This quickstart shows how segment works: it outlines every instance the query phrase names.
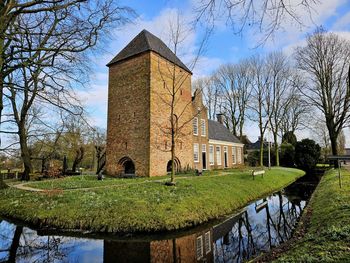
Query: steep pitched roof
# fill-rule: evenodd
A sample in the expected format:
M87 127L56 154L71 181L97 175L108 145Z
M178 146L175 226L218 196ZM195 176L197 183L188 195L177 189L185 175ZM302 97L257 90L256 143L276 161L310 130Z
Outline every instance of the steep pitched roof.
M168 48L164 42L157 37L146 30L142 30L132 41L113 58L106 66L109 66L115 63L134 56L147 51L151 51L155 52L164 58L185 70L191 73L191 72L172 51Z
M239 143L241 143L239 139L230 132L225 126L220 123L216 121L210 120L208 120L209 138L210 139L228 142Z

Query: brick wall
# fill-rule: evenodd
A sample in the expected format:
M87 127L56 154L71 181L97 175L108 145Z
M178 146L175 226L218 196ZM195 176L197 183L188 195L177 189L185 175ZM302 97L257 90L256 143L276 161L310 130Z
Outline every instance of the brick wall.
M147 176L149 173L149 155L150 133L150 125L149 121L150 117L150 55L148 52L143 54L110 66L109 71L108 111L107 134L106 161L106 173L113 175L118 174L118 163L120 159L126 156L130 157L134 162L137 176Z
M157 176L166 174L167 164L171 157L171 125L170 120L172 107L170 103L172 100L171 95L174 94L173 89L173 82L176 93L174 108L174 112L178 118L176 144L176 152L175 154L181 165L181 168L192 167L193 163L192 148L192 130L191 121L192 117L191 94L191 74L179 67L167 61L154 52L151 52L151 91L150 95L151 99L150 106L151 115L150 122L150 176Z

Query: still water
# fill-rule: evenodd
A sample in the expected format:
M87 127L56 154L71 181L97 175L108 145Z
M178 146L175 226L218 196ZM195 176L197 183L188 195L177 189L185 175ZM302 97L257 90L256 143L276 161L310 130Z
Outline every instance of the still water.
M284 189L265 198L252 203L244 208L241 212L223 221L206 225L184 232L168 235L126 237L118 237L114 235L109 235L101 237L89 235L71 236L67 234L52 233L37 231L25 226L0 219L0 262L241 262L255 257L261 253L268 251L289 239L306 204L317 183L308 181L302 178Z

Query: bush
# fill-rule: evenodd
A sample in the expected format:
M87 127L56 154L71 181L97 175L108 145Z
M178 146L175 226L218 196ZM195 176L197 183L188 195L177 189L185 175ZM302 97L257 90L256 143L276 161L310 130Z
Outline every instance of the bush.
M247 159L248 165L253 167L261 165L259 164L260 158L260 152L259 150L255 150L248 153ZM271 166L277 165L276 164L275 157L275 153L273 149L271 147L270 152L270 156ZM268 149L264 149L263 158L263 162L264 166L268 166Z
M319 160L321 152L321 149L319 145L312 140L308 139L303 139L302 141L298 142L297 143L295 149L295 162L298 168L302 169L307 172L311 172L315 167Z
M282 166L289 167L294 167L295 165L295 148L292 144L288 143L282 143L280 147L281 150L280 155L280 163Z
M247 157L247 161L248 165L254 167L259 165L259 151L254 150L254 151L249 152Z
M285 133L282 138L282 143L286 143L291 144L295 147L297 142L297 139L295 135L292 131L289 131Z

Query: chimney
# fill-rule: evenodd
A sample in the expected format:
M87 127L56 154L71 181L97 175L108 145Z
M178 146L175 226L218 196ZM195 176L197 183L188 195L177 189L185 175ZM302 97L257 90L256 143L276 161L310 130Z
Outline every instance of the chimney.
M222 124L224 124L224 114L220 113L216 115L217 117L217 121Z

